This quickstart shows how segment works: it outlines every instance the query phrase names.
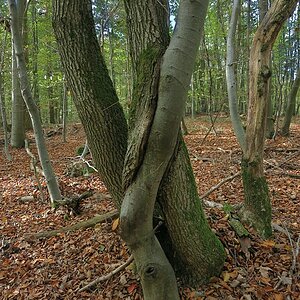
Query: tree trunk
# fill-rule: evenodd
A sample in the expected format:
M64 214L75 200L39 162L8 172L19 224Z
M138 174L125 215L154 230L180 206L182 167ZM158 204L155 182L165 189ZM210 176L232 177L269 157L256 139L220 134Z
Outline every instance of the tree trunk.
M229 101L230 115L233 128L241 149L245 151L246 144L245 137L245 133L239 114L238 107L237 90L236 69L237 57L236 59L235 40L236 30L238 18L240 12L241 0L234 0L232 10L232 12L227 39L227 46L226 69L226 78L228 95Z
M61 196L57 181L54 173L52 168L45 141L43 134L43 130L41 124L39 113L36 105L31 95L30 86L26 69L25 59L23 50L22 41L20 34L18 20L18 13L16 3L14 0L8 0L11 17L11 23L13 42L17 64L22 95L23 97L30 115L34 131L36 143L40 160L45 176L49 193L50 195L51 204L54 205L55 200L60 200Z
M298 68L298 70L290 92L288 98L287 106L285 115L281 132L283 136L288 136L291 122L295 109L297 92L298 92L300 84L300 68Z
M196 186L187 152L183 141L180 137L177 142L177 148L172 157L169 170L165 175L160 187L158 201L161 206L174 252L167 250L167 254L179 276L187 283L193 284L207 281L210 276L217 275L223 264L224 254L222 246L212 233L205 219L196 190ZM125 188L130 181L130 174L133 179L143 159L143 151L136 151L132 149L144 149L148 135L157 103L157 90L153 89L155 80L159 80L155 66L159 64L168 42L168 30L164 27L167 23L167 17L166 10L161 10L160 4L155 1L149 1L145 4L141 1L125 1L127 16L131 58L133 62L134 80L133 100L131 104L130 123L130 134L128 152L125 162ZM183 213L183 200L188 210L191 215ZM192 233L192 236L181 234L184 227L188 233ZM203 245L213 245L215 252ZM138 21L140 15L144 15L142 23ZM154 28L151 33L147 32L147 28ZM126 165L131 165L128 173L126 169ZM197 240L193 238L194 234L198 236ZM189 256L185 255L188 248ZM135 169L131 168L135 164Z
M88 143L97 169L101 178L111 194L117 207L120 208L124 193L122 186L122 173L127 144L127 123L104 61L97 39L95 29L92 13L92 8L89 0L80 1L78 0L53 0L53 25L58 46L68 86L87 136ZM76 31L76 35L72 34Z
M298 0L275 0L259 26L253 40L250 56L249 89L249 105L246 135L246 150L243 154L242 169L245 198L242 215L245 220L254 226L263 238L267 238L272 234L271 221L271 205L269 196L267 183L264 175L263 164L263 158L265 134L267 115L269 92L269 84L271 75L270 62L270 56L273 45L278 34L285 20L289 17L296 7Z
M12 44L12 117L11 140L11 146L13 147L20 148L24 147L25 135L25 113L26 109L25 104L22 97L20 89L20 85L18 76L17 63L15 55L15 50ZM26 0L21 0L17 2L18 10L18 17L19 31L22 39L22 31L23 26L22 26L24 18L24 13L26 4Z
M118 207L123 197L122 172L126 148L127 134L127 125L121 108L118 102L101 55L94 30L91 9L87 11L90 1L68 1L54 0L53 23L63 64L68 82L80 117L85 128L89 144L97 168L102 179L113 196ZM225 257L223 247L209 228L202 211L186 150L180 139L176 144L177 151L172 154L172 171L160 185L159 201L165 209L164 213L175 252L177 262L176 269L187 282L197 283L207 281L210 276L217 275L222 267ZM136 6L139 12L146 12L151 15L142 19L152 22L149 33L144 30L149 24L141 22L137 39L130 39L132 57L135 81L134 85L133 100L131 104L131 116L129 120L130 134L128 152L126 156L126 168L124 172L124 185L127 189L134 183L144 158L145 149L157 104L158 82L161 58L169 41L167 23L166 12L156 0L147 3L130 1L130 5ZM153 26L153 20L161 19L162 13L164 22L158 26ZM182 226L186 227L191 236L182 235ZM151 230L151 243L159 248ZM168 181L178 178L176 188ZM181 174L182 163L188 172ZM160 249L158 257L165 257ZM185 157L184 164L178 157ZM185 198L185 207L180 206ZM184 252L189 248L189 256ZM150 210L151 224L152 229L152 214ZM133 14L138 11L129 9ZM175 279L172 274L172 286ZM77 35L71 35L75 30ZM187 190L191 192L185 196ZM178 209L172 209L173 205ZM173 291L169 297L173 297ZM177 222L171 221L175 218Z
M6 110L5 99L4 84L3 79L4 61L6 49L7 41L7 32L6 30L2 43L2 47L0 55L0 111L1 115L4 134L4 152L6 156L6 158L10 161L12 158L9 152L8 126L7 121Z

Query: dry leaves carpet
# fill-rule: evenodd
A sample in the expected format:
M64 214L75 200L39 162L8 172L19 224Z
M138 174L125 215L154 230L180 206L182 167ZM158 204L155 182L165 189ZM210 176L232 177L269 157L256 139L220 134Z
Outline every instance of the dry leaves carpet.
M52 299L142 299L140 283L131 266L108 280L100 283L94 290L79 292L79 289L95 279L108 273L124 263L130 255L118 234L117 224L110 220L90 228L39 240L24 240L24 234L55 229L74 224L114 209L104 185L95 173L88 176L70 177L65 171L76 159L76 148L84 144L85 138L82 128L79 124L70 126L68 133L68 142L63 144L61 135L53 135L46 140L62 191L65 196L79 195L88 190L93 190L94 194L81 202L81 215L76 215L62 207L56 210L51 209L47 200L41 201L37 183L30 167L30 159L25 150L10 149L14 161L9 162L1 155L0 164L0 299ZM225 246L228 257L222 273L219 278L212 278L211 283L196 289L180 287L181 299L246 299L268 299L273 300L300 299L300 267L299 246L300 224L300 126L293 124L291 130L291 136L287 138L280 137L266 142L265 159L265 166L273 207L273 221L284 231L274 231L273 240L262 241L250 228L250 238L240 239L228 223L228 216L222 209L205 207L209 222ZM200 196L223 179L240 171L241 152L233 135L228 117L223 117L218 120L210 134L204 138L211 124L203 118L194 121L188 120L189 134L186 138ZM236 177L209 195L207 199L229 207L243 201L243 191L240 177ZM34 196L34 201L21 201L23 196ZM30 149L36 154L33 142ZM47 197L45 185L43 181L44 192Z

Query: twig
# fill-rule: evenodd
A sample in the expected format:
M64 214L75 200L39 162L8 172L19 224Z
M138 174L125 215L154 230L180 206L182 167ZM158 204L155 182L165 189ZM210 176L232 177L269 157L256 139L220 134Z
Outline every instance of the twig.
M227 182L228 182L239 176L240 176L241 172L240 171L235 174L226 178L221 181L216 185L214 186L206 192L204 194L200 195L200 198L203 199L210 195L213 192L221 186Z
M119 272L125 269L133 260L133 255L131 255L125 263L121 265L120 266L109 273L105 275L98 278L87 285L79 289L79 293L80 292L84 291L92 287L100 282L110 279L113 276Z

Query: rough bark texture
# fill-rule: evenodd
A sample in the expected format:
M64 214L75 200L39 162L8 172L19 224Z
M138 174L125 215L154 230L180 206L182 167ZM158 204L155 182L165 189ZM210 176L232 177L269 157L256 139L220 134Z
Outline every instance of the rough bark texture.
M254 37L250 54L249 89L249 104L246 135L246 150L243 158L242 169L245 198L243 214L244 219L250 223L258 230L262 237L267 238L272 234L271 223L271 205L263 169L263 157L265 134L266 124L268 109L269 85L271 75L270 62L270 56L273 45L278 34L284 22L294 10L297 4L298 0L275 0L260 24Z
M96 40L92 16L90 8L90 1L61 1L55 0L53 8L53 23L63 64L70 89L86 132L96 165L100 175L116 201L120 204L123 194L122 180L121 176L126 149L127 127L101 55L99 47ZM130 134L128 150L126 157L126 166L124 170L124 187L128 187L134 184L141 166L144 161L154 115L157 106L158 86L161 58L169 41L165 6L161 6L166 2L149 1L146 3L142 1L127 1L128 6L138 4L136 11L129 9L129 21L144 19L138 23L140 30L136 32L140 41L135 43L139 50L131 54L134 66L135 85L134 90L134 99L131 105ZM186 198L186 206L196 214L193 223L191 217L186 217L182 210L166 209L165 218L170 227L169 234L175 234L171 238L173 242L179 275L185 274L184 278L188 282L195 283L204 282L212 274L217 275L222 267L225 257L223 247L207 225L199 205L200 201L196 193L191 193L192 199ZM142 278L146 281L154 277L160 282L160 286L155 286L149 294L161 291L162 299L176 299L177 292L174 286L174 277L169 264L157 265L165 257L153 234L152 219L152 212L147 208L142 211L138 221L144 223L144 214L147 214L147 225L151 226L147 249L140 252L136 250L136 255L141 257L143 253L154 246L157 250L154 260L154 268L141 268L143 273ZM150 186L158 184L162 189L158 197L163 201L180 208L185 191L194 190L195 182L191 180L190 173L173 175L182 168L182 162L175 157L180 157L181 145L177 140L178 150L175 154L171 150L173 171L171 177L178 178L176 196L173 200L172 186L167 179L161 184L158 172L162 172L164 166L160 166L152 172L147 172L144 178ZM144 192L151 188L147 186L141 191L141 197L150 197L152 202L148 206L152 211L156 194ZM193 237L185 236L180 236L182 230L181 226L188 226L187 232L193 232ZM152 168L157 164L155 155L147 165ZM168 283L162 281L160 271L166 272ZM186 168L191 170L186 151L183 155L187 160ZM188 40L188 46L192 45L193 39L187 32ZM181 96L182 89L180 85L180 93L175 89L176 98ZM179 122L174 128L177 139L179 127ZM157 23L162 14L164 14L164 23ZM132 231L132 236L139 228L139 223ZM173 218L180 219L178 223L171 223ZM188 247L190 258L183 252ZM211 247L202 247L207 242ZM133 29L133 24L129 22L129 27ZM186 60L174 55L176 59ZM183 89L185 93L189 82ZM167 129L168 136L172 126ZM173 97L169 96L167 100L172 99L173 104ZM159 145L153 141L152 146ZM188 10L189 16L194 13ZM180 119L175 118L174 122L180 121ZM164 165L169 161L162 160ZM182 243L177 249L177 243ZM169 146L164 144L167 151ZM151 25L146 23L152 20ZM139 13L133 18L135 12ZM160 26L153 27L155 23ZM204 7L208 4L205 0ZM205 9L199 10L204 13ZM184 49L189 53L189 49Z
M158 198L168 229L167 237L162 233L158 234L160 239L166 241L171 236L172 246L168 249L164 248L178 275L187 283L194 284L206 281L209 276L218 274L224 262L224 256L223 247L212 233L206 221L201 207L199 198L195 190L195 182L192 172L188 155L182 137L177 140L177 150L173 154L170 164L170 172L166 172L160 187ZM131 167L136 167L127 173L125 164L125 178L130 174L134 177L143 159L143 150L146 145L149 129L152 124L152 115L156 107L157 95L157 89L152 88L159 75L155 68L158 67L168 42L167 11L164 7L165 2L160 4L155 1L137 1L125 1L128 20L129 39L135 79L133 95L133 102L131 107L130 130L129 144L126 161L129 162L128 155L131 159ZM186 207L189 207L190 211L194 211L197 216L192 219L184 213L185 209L181 207L184 198ZM186 232L196 234L197 240L189 235L182 234L182 228L187 228ZM175 59L179 59L174 50L173 55ZM138 21L142 14L144 22ZM171 96L172 102L175 103L175 97ZM186 255L186 249L189 249L189 256ZM211 249L203 245L212 245ZM131 182L130 178L124 181ZM140 149L138 153L133 151ZM149 34L147 29L151 29ZM153 78L149 82L149 77Z
M299 89L300 85L300 67L297 72L297 74L292 86L291 90L288 97L287 107L281 132L283 136L287 136L289 135L289 131L292 118L293 115L295 110L296 99L297 93Z
M59 0L53 0L53 24L60 54L68 85L72 93L73 99L86 133L89 146L91 150L96 167L102 179L109 190L119 208L124 194L122 187L122 175L123 165L127 144L127 124L120 104L109 75L97 41L93 20L90 1L69 0L65 1Z
M47 186L49 193L51 202L53 205L55 200L60 200L61 196L57 180L53 170L47 149L43 133L40 116L36 104L33 99L31 93L30 88L30 84L28 78L26 67L25 58L23 50L22 41L19 29L17 8L16 4L14 0L8 0L11 17L11 26L13 39L13 43L17 64L20 83L21 92L24 100L26 104L32 123L34 131L35 139L40 161L45 175Z

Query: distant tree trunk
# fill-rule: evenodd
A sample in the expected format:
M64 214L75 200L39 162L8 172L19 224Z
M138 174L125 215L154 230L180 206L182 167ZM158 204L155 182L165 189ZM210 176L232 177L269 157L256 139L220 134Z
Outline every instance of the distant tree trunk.
M31 14L32 34L32 51L31 55L32 61L32 78L33 76L32 83L32 92L34 101L38 104L39 104L39 88L38 67L38 53L39 49L38 40L38 33L37 20L36 16L37 12L36 4L37 4L36 0L31 0Z
M230 115L233 128L238 141L242 150L245 151L246 146L245 133L239 114L238 108L237 89L236 71L237 57L236 59L235 40L236 30L238 18L240 12L241 0L234 0L233 3L232 12L227 39L227 46L226 69L226 78L228 95L229 101Z
M64 79L63 86L63 101L62 118L62 123L63 127L62 136L63 142L66 142L67 140L67 126L68 108L68 95L67 85Z
M78 112L86 131L88 142L97 168L101 177L111 193L119 208L124 195L122 173L127 143L127 125L98 46L95 34L90 1L53 0L53 23L62 61ZM209 227L200 203L187 151L179 131L179 124L176 123L176 138L179 134L175 149L163 149L174 152L163 181L160 178L163 166L158 168L155 180L149 179L149 184L157 184L157 180L161 181L157 197L170 235L168 239L176 254L169 252L179 276L186 282L195 283L204 282L220 272L225 258L223 247ZM135 23L127 26L133 30L133 35L130 41L131 54L134 67L134 76L135 80L129 121L130 135L124 173L124 185L128 194L131 188L135 194L134 184L146 157L146 148L156 107L158 92L158 83L161 59L168 43L167 12L166 2L148 1L126 1L127 12L132 14L128 19ZM148 219L139 219L147 221L148 227L151 214L151 231L149 236L154 246L158 247L153 235L152 220L153 198L156 193L152 192L141 197L151 197L150 210L144 210ZM138 31L138 15L147 13ZM177 97L186 91L187 87L184 83L179 89ZM175 299L173 290L165 299ZM175 108L185 104L174 102ZM150 32L145 32L144 26L150 28ZM163 257L163 253L159 250L158 257ZM163 286L156 290L163 292ZM172 274L172 286L174 286L174 278ZM174 122L181 121L177 119L174 115ZM206 7L207 1L200 6ZM71 34L76 31L76 38ZM151 277L152 268L148 274ZM155 161L154 157L148 159ZM165 21L156 25L161 20ZM139 269L142 273L146 270ZM194 5L200 5L197 1ZM194 47L193 43L188 47Z
M13 42L18 69L21 91L28 110L30 115L34 131L36 143L41 164L44 172L47 185L50 196L51 204L55 206L55 200L61 200L61 195L57 181L54 173L52 167L51 163L46 146L40 119L39 112L35 103L32 97L30 89L30 84L28 78L26 67L25 59L23 49L22 40L19 29L18 18L18 13L16 4L15 0L8 0L9 7L11 16L11 23Z
M271 206L267 183L264 175L263 164L263 157L269 93L269 84L271 75L270 62L270 56L273 45L278 34L285 20L289 17L296 7L298 0L275 0L260 24L255 34L250 53L249 94L249 105L246 134L246 150L243 154L242 167L242 171L245 196L244 206L242 212L243 219L252 224L263 238L267 238L272 234L271 221Z
M6 48L7 40L7 31L5 31L5 34L2 43L2 47L0 55L0 107L2 122L4 134L4 152L8 160L11 160L11 155L10 155L8 146L9 146L7 119L6 112L5 97L3 77L4 61Z
M284 136L288 136L289 134L290 126L292 118L293 115L295 111L296 99L297 93L299 89L300 83L300 69L299 67L294 81L290 92L288 96L288 99L286 111L284 119L283 124L281 131L281 134Z
M14 47L12 47L12 115L11 119L12 123L11 134L11 146L13 147L20 148L24 147L25 135L25 112L26 108L21 94L19 81L18 76L17 64L16 60Z

